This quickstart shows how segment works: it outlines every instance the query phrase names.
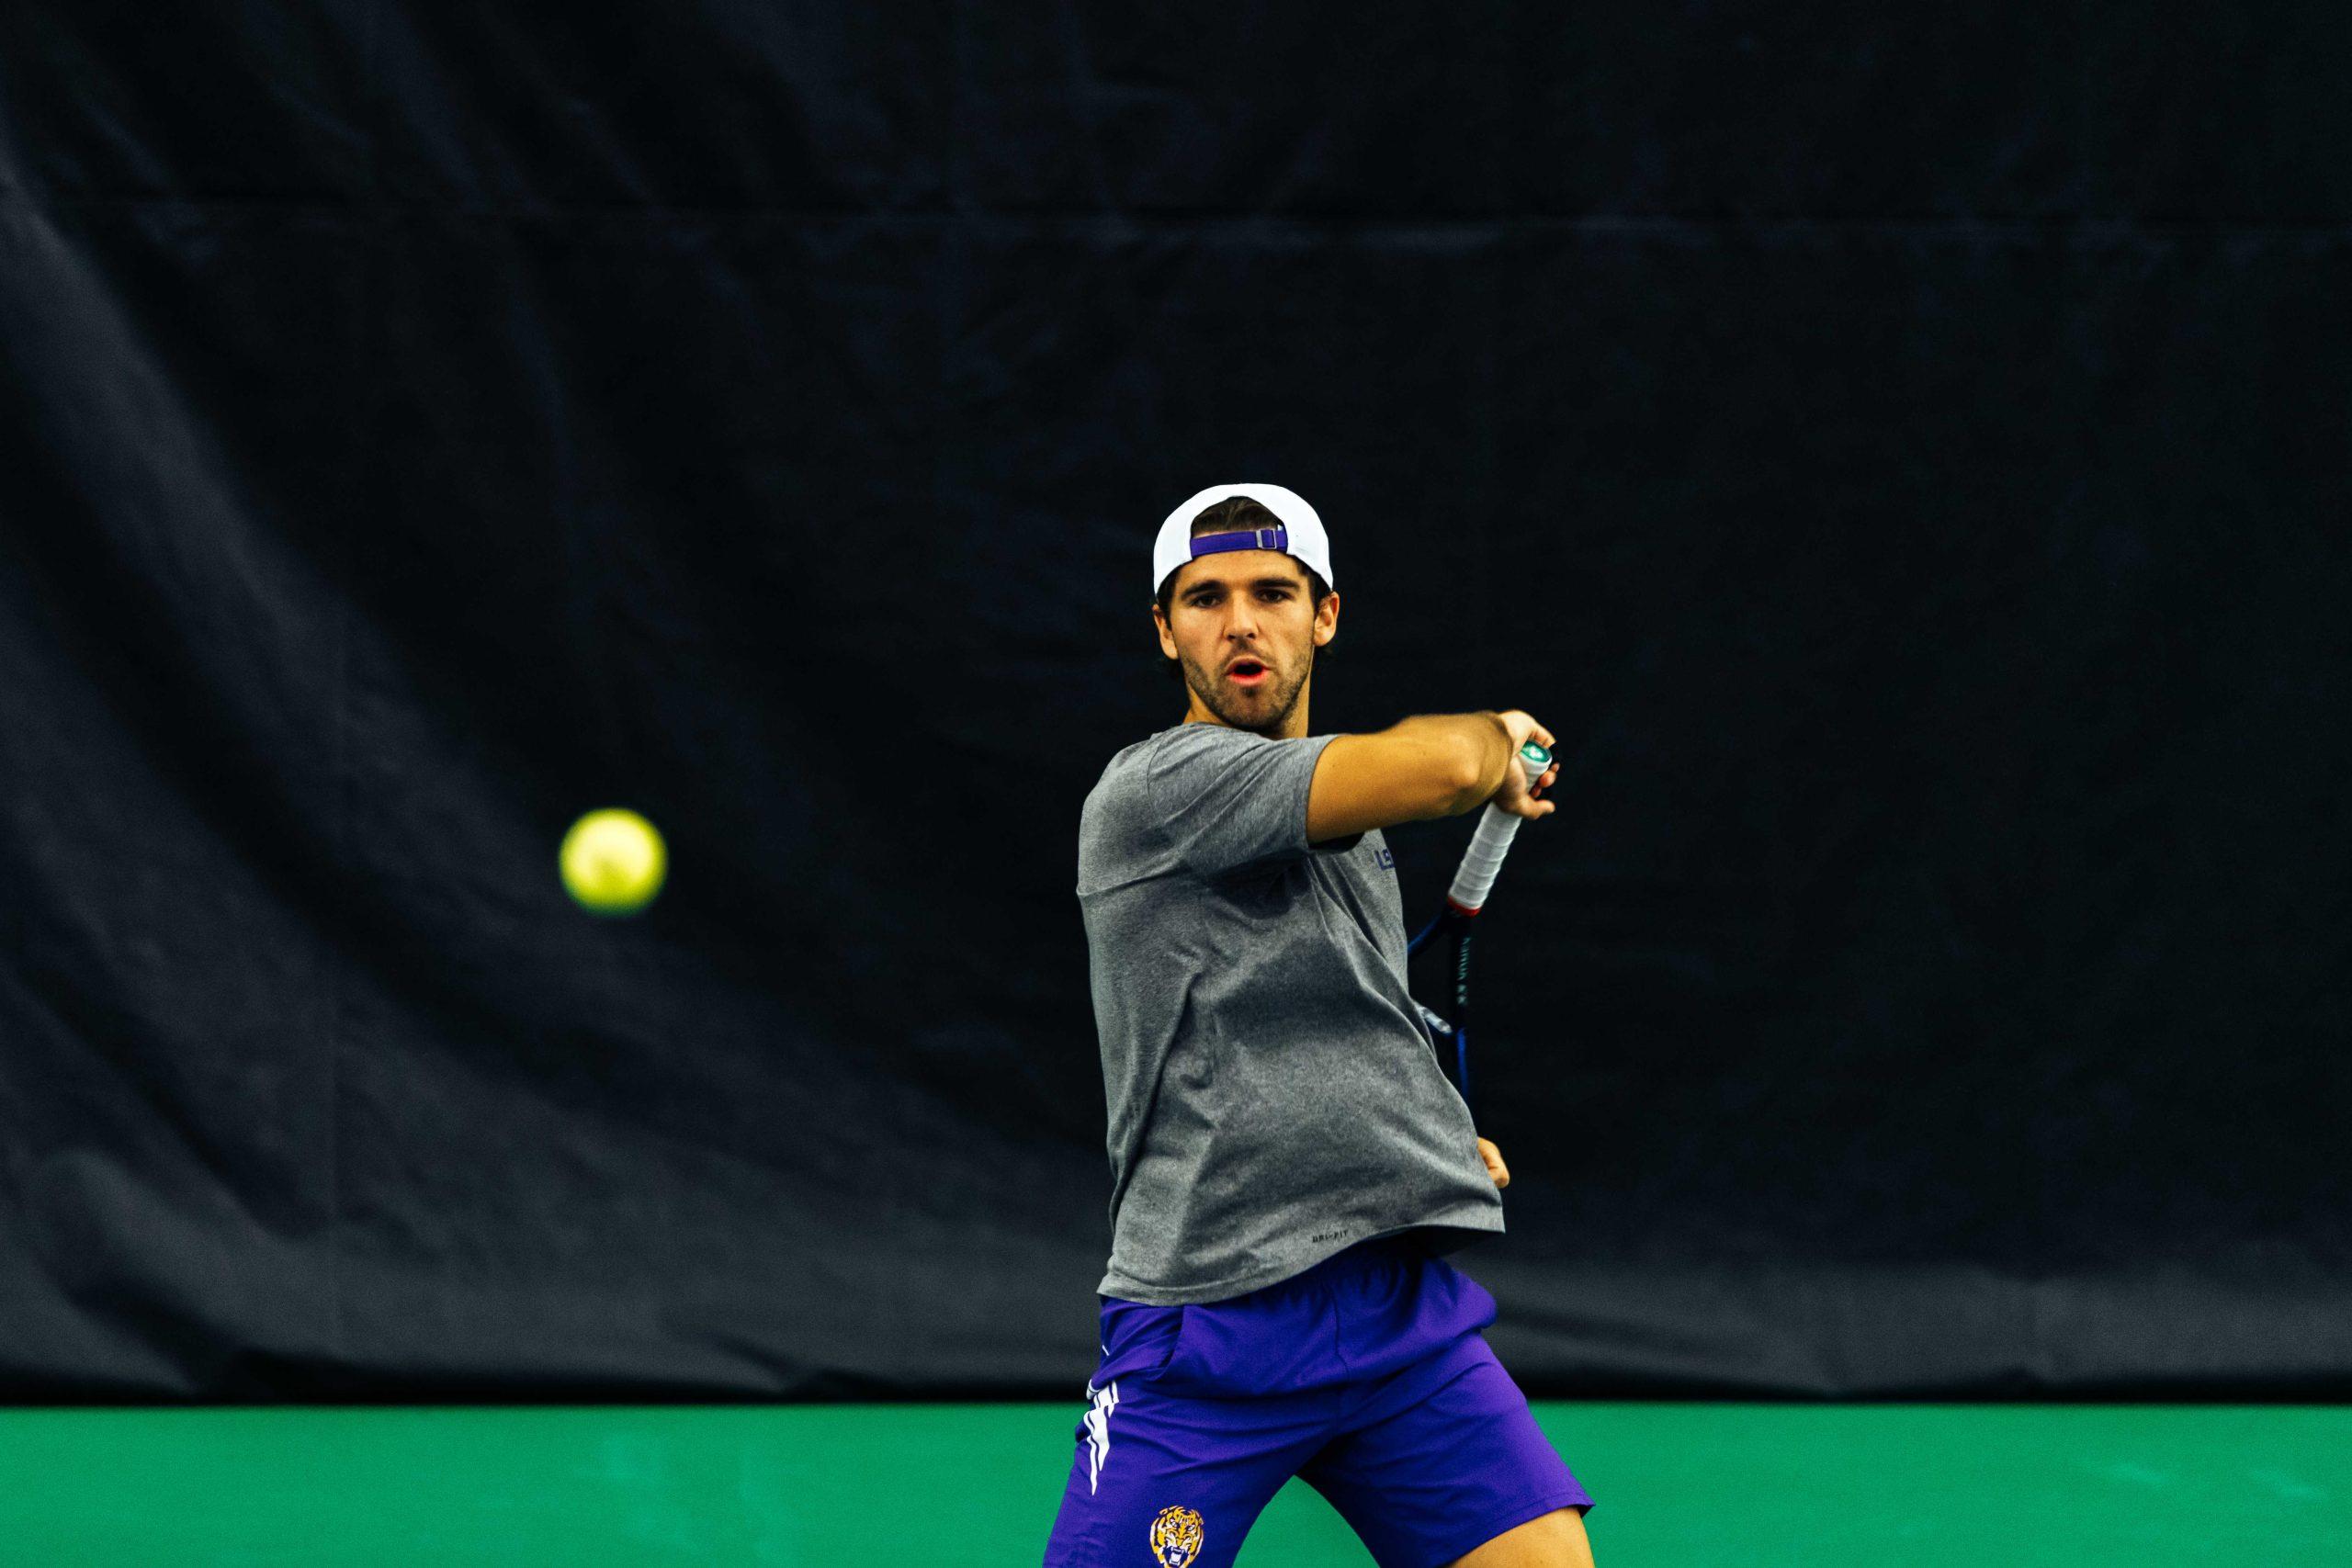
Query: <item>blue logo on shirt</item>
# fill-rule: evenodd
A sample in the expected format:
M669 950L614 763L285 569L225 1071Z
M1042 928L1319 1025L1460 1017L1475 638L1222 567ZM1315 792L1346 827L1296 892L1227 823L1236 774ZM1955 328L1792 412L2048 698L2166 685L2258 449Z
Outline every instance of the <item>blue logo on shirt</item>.
M1384 845L1375 851L1375 863L1382 868L1393 868L1395 863L1392 852Z

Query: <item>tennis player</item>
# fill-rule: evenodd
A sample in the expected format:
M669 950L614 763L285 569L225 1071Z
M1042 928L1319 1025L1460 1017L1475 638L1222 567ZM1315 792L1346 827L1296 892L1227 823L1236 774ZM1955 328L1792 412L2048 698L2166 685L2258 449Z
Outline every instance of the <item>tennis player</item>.
M1479 1332L1496 1317L1495 1299L1443 1256L1502 1227L1500 1152L1477 1135L1405 987L1406 931L1386 826L1472 812L1491 799L1523 818L1550 813L1515 758L1521 741L1554 738L1522 711L1415 716L1377 733L1308 735L1314 655L1335 637L1338 610L1329 545L1315 510L1282 486L1229 483L1198 492L1167 518L1153 547L1154 613L1161 651L1190 692L1184 720L1117 752L1083 805L1077 871L1107 1099L1113 1249L1100 1289L1101 1354L1045 1561L1048 1568L1224 1568L1282 1483L1300 1475L1340 1511L1383 1568L1566 1568L1591 1563L1582 1517L1590 1503Z

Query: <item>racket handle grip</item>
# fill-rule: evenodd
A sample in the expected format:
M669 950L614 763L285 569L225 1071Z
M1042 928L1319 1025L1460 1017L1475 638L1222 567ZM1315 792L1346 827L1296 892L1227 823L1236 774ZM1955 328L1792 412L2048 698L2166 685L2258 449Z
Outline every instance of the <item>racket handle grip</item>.
M1481 811L1478 824L1448 894L1449 901L1464 911L1474 912L1482 907L1491 890L1498 873L1522 818L1491 803ZM1531 739L1521 746L1516 757L1532 786L1552 761L1549 750Z

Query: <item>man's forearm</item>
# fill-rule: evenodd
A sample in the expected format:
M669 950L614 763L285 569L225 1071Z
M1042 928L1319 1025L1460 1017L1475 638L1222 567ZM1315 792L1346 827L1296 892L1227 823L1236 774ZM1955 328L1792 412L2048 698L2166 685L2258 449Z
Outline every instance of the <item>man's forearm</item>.
M1484 710L1471 713L1414 716L1399 722L1394 729L1425 739L1431 748L1459 757L1466 783L1447 815L1461 815L1483 806L1502 785L1505 769L1513 763L1513 748L1510 732L1497 713Z

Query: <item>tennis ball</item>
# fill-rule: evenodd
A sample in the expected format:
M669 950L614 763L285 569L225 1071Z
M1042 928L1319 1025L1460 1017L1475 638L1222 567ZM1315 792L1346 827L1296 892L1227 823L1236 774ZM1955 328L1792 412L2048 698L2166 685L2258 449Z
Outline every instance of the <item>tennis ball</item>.
M590 811L571 827L560 844L559 864L566 889L582 907L599 915L616 916L635 913L650 903L662 887L666 873L666 847L661 835L644 817L622 807Z

